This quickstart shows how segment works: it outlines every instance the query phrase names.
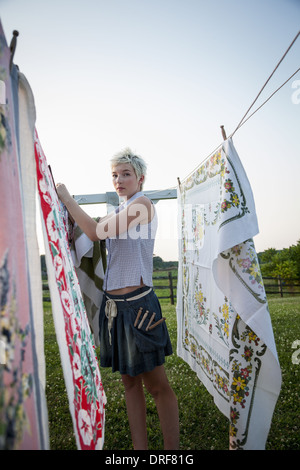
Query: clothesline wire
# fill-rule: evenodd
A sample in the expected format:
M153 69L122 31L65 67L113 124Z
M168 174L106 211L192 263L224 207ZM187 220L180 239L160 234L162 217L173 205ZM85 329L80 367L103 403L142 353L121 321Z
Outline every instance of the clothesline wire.
M284 59L291 48L299 36L300 35L300 31L299 31L286 51L263 86L253 102L245 114L232 134L227 138L232 138L237 131L239 129L258 111L286 84L289 81L300 71L300 67L281 85L277 89L246 119L245 118L255 103L270 80L281 63ZM203 159L201 163L196 166L182 181L182 182L186 180L198 168L212 155L220 148L223 142L221 142L212 152ZM167 189L174 189L177 187L175 186Z
M270 80L281 63L284 59L291 48L299 36L300 35L300 31L299 31L278 63L269 77L252 103L234 131L228 138L232 138L239 128L246 122L260 109L288 82L294 76L299 72L300 68L299 68L279 87L275 91L245 120L245 118L255 103ZM190 175L194 173L194 171L202 165L205 160L206 160L212 155L221 147L222 143L220 143L207 157L203 159L201 163L197 165L197 167L186 176L183 181L185 181Z
M285 84L289 81L300 71L300 66L284 83L280 86L252 113L248 118L241 122L235 131L227 138L232 138L233 134L244 124L272 98ZM185 181L190 175L194 173L194 171L202 165L204 161L205 161L218 150L221 146L223 142L221 142L209 155L203 159L201 163L197 165L197 167L188 174L182 181Z
M270 95L258 108L256 108L254 112L246 119L241 121L236 129L228 138L232 138L233 134L241 127L258 111L290 80L300 71L300 66L289 78ZM221 147L223 142L221 142L213 151L202 160L202 162L195 167L181 182L183 182L188 179L189 176L195 172L197 168L198 168L212 155ZM169 190L174 189L176 189L176 186L172 186L174 187L168 188ZM159 192L161 190L157 190L152 193Z
M285 84L289 81L300 71L300 66L287 80L270 95L251 115L246 119L242 121L241 122L237 128L229 137L232 137L235 132L244 124L259 110L278 92Z
M231 138L235 133L239 128L240 128L242 123L249 112L254 105L264 89L284 59L288 53L299 36L300 35L300 31L299 31L291 43L286 51L281 58L271 74L266 81L256 97L248 109L235 130L231 135Z

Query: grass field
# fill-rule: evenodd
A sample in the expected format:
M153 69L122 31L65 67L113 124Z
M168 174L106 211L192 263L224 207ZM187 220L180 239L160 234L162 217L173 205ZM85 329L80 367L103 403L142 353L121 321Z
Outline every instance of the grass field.
M300 450L300 386L299 379L300 364L292 363L292 345L295 340L300 340L300 297L291 296L282 298L269 298L269 305L277 348L282 371L283 384L274 414L266 448L268 450ZM171 385L178 398L180 417L180 450L228 450L228 421L215 406L211 397L189 366L175 354L167 358L165 366ZM76 449L57 343L54 329L50 303L45 302L45 344L47 383L46 389L49 418L50 442L51 449ZM109 369L101 369L102 381L107 397L104 450L127 450L132 448L122 382L119 373L112 374ZM149 450L160 450L164 448L155 406L151 397L146 394L148 417L147 415ZM166 318L174 351L176 351L176 318L175 307L167 301L161 301L163 313Z

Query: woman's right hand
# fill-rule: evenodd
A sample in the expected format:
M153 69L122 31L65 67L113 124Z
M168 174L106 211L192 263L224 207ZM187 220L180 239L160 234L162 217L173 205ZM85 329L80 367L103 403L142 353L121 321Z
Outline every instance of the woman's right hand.
M57 183L56 186L56 188L58 196L62 203L66 204L71 198L71 196L65 185L61 183Z

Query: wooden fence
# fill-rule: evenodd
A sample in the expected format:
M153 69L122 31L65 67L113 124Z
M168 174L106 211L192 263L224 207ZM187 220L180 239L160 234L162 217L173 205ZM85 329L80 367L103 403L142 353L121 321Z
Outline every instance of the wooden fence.
M154 289L159 299L169 299L171 304L174 305L176 300L177 286L177 273L175 269L171 270L154 271L153 276L153 283ZM279 276L277 277L263 277L265 290L267 295L278 295L281 297L288 295L300 295L300 279L290 279L289 281L285 281ZM44 298L43 296L43 301L50 301L48 286L46 282L43 285Z
M156 294L159 299L170 299L171 304L174 305L175 303L177 287L177 272L176 275L172 274L172 271L168 271L166 276L162 274L167 272L165 271L154 271L153 276L153 287ZM164 290L168 292L168 295L163 295L159 295L159 290ZM161 281L165 281L163 280L168 280L168 285L165 285L161 284ZM163 292L163 294L167 293Z
M162 271L160 276L160 271L155 271L153 278L154 289L156 292L159 299L170 299L171 304L174 304L176 299L177 279L177 272L175 276L170 270L166 275L162 275L167 271ZM263 277L264 284L265 290L267 295L271 295L276 294L282 297L285 295L300 295L300 279L290 279L287 281L283 280L280 276L276 277ZM166 296L167 295L160 296L158 291L162 289L166 290L170 293ZM163 285L161 284L160 280L169 280L167 285Z
M276 294L282 297L285 295L300 295L300 279L294 279L284 280L279 276L277 277L263 277L264 285L266 294Z

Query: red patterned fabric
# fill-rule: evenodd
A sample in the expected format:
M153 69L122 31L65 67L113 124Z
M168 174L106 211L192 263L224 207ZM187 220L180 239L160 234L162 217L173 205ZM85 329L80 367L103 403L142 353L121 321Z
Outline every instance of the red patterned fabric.
M43 225L47 267L53 315L63 368L69 403L75 434L78 449L87 450L102 449L104 440L105 405L106 399L101 380L100 372L95 352L95 348L79 286L68 243L63 207L59 201L47 163L36 132L35 139L35 150L37 170L37 179Z

